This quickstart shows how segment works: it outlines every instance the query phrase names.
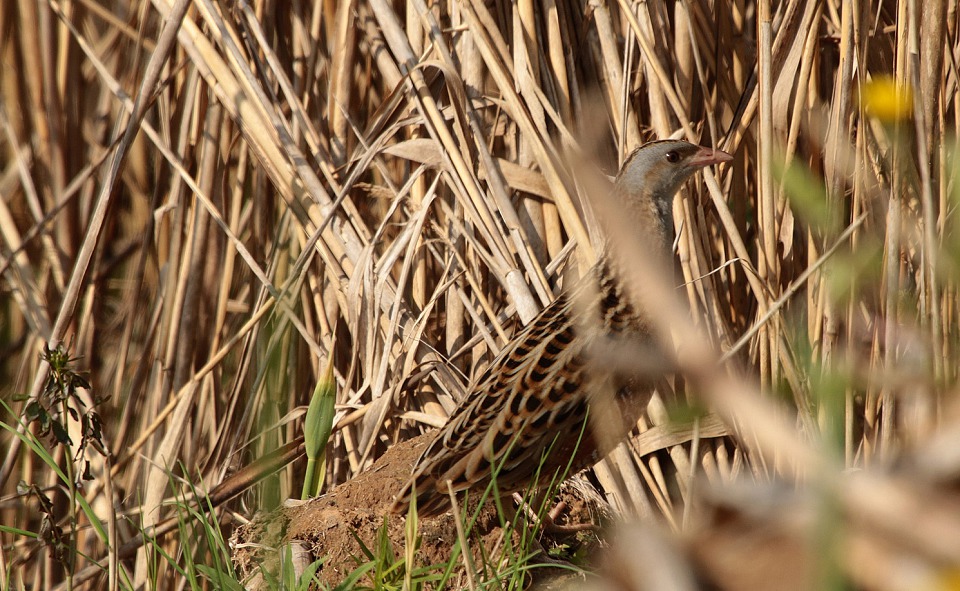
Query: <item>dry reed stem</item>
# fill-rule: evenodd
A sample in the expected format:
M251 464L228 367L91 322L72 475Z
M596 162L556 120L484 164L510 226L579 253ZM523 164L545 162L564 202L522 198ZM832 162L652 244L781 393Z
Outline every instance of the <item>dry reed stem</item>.
M326 357L333 356L338 383L338 424L329 453L328 486L351 477L393 442L440 423L508 337L589 265L599 239L588 231L592 197L581 169L614 170L622 157L647 138L675 134L737 152L736 164L688 185L676 211L681 290L690 338L737 364L721 379L694 363L691 372L715 386L711 395L699 381L665 384L634 438L595 471L616 506L683 529L700 473L712 481L773 474L809 479L821 472L863 524L880 523L894 510L865 500L867 484L834 479L838 468L881 465L951 429L956 360L955 166L946 152L958 129L956 5L898 1L892 13L844 2L520 2L502 7L482 2L382 2L319 2L276 14L266 4L196 2L168 45L159 39L171 5L8 2L0 10L0 109L0 285L4 394L40 391L46 372L36 355L43 343L70 342L102 403L112 461L98 466L90 502L122 509L107 516L141 514L171 495L164 469L182 460L189 475L213 486L235 465L297 434L299 413ZM891 128L857 104L865 82L884 75L913 86L912 119ZM808 217L787 181L770 176L779 153L821 180L832 220L825 226ZM2 495L14 495L16 481L55 483L54 477L3 434ZM713 412L682 432L672 431L671 407L702 394ZM838 421L841 464L825 467L817 441ZM825 410L824 379L845 375L837 417ZM949 558L926 521L915 533L917 546ZM881 556L859 529L850 555ZM22 569L56 578L52 564L34 557ZM83 533L82 545L93 556L105 556L103 541ZM123 544L132 535L120 519L111 538ZM899 483L866 479L898 499ZM0 523L19 523L15 508L3 507ZM845 568L859 581L870 577L851 559ZM790 404L774 407L760 400L780 392ZM282 475L285 491L296 487L296 467ZM143 581L143 562L125 566Z

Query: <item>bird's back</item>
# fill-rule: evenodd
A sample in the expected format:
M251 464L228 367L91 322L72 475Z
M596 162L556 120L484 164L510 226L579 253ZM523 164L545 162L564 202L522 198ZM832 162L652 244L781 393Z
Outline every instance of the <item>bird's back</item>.
M418 513L426 516L438 514L449 508L447 480L455 491L486 486L495 472L499 493L509 493L554 476L559 469L578 470L597 461L611 449L607 441L619 441L636 422L641 404L635 399L649 389L603 368L590 358L590 348L600 339L631 335L646 335L646 331L606 265L600 263L570 293L561 295L508 343L481 376L418 461L412 477L398 497L393 510L405 512L416 488ZM596 408L596 397L605 394L614 403L619 425L603 425L608 432L597 438L588 421L588 408Z

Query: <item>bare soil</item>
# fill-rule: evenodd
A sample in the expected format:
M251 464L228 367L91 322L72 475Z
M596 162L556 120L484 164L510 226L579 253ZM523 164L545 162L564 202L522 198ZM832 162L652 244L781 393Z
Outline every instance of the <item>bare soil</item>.
M276 549L290 544L307 551L307 563L323 557L325 561L319 573L321 580L334 586L368 560L358 541L362 540L366 547L376 552L378 535L386 520L387 535L396 556L404 556L406 516L389 514L389 506L410 474L414 463L431 439L431 433L394 445L366 471L322 496L304 503L288 506L258 517L236 531L232 539L235 563L244 580L256 579L262 568L276 572ZM515 549L521 543L520 534L512 530L508 542L494 503L488 501L468 535L473 563L478 570L497 567L489 564L491 558L500 556L505 544L512 544ZM449 513L437 517L420 519L418 535L421 539L415 557L415 567L444 564L450 561L458 536L453 515ZM582 497L581 487L565 486L559 496L569 507L557 523L590 521L593 514ZM555 552L578 551L583 554L584 540L596 545L598 539L595 534L581 535L541 536L541 548L556 548ZM466 583L462 556L450 584L455 588Z

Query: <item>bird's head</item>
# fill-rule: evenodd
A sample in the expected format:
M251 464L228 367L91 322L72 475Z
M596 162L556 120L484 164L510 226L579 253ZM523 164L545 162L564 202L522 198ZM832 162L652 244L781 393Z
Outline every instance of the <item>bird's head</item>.
M672 200L684 182L698 170L707 166L732 160L732 156L722 151L696 145L680 140L662 140L648 143L635 150L625 161L616 179L616 192L622 206L633 221L656 231L666 241L673 233Z

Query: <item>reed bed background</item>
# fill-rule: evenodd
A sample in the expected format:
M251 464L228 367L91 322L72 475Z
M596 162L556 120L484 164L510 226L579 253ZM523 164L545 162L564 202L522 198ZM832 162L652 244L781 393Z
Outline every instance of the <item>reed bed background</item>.
M907 528L929 572L960 563L958 529L904 488L881 471L898 459L953 483L960 443L957 399L960 238L956 230L958 93L957 3L814 1L464 1L166 2L20 1L0 4L0 392L5 403L0 440L0 588L52 588L54 584L98 585L100 560L112 584L175 588L178 574L155 561L157 549L188 554L194 549L175 536L120 560L116 549L166 516L180 476L209 489L235 469L297 437L307 401L330 359L336 376L338 413L326 460L328 486L348 480L394 443L439 425L504 341L592 262L597 245L582 170L615 172L622 158L647 139L675 136L730 151L736 161L689 184L677 206L677 284L662 317L672 323L685 376L660 389L634 439L595 468L595 481L619 511L682 530L698 483L747 479L827 482L844 509L891 535ZM48 445L50 463L76 468L59 476L19 434L39 430L19 424L51 376L42 348L62 344L84 381L71 382L102 423L102 432L72 433L72 447ZM221 521L238 522L297 493L303 467L298 461L281 472L275 484L218 510ZM897 589L903 578L878 576L879 555L839 562L852 581ZM25 532L49 532L54 522L80 553L68 560ZM680 400L699 407L698 418L670 419ZM865 469L854 485L836 484L849 468ZM108 527L91 528L79 499ZM76 490L67 484L86 470L92 478Z

